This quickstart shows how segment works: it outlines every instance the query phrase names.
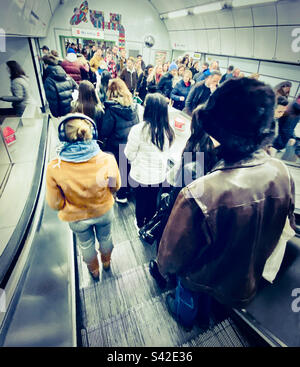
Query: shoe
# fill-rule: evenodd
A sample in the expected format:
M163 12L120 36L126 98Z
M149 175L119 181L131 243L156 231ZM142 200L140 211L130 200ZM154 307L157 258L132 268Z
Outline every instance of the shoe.
M181 320L177 315L175 309L176 309L175 304L175 298L174 294L168 294L166 298L166 303L167 309L170 314L187 332L191 331L193 327L193 325L188 325L184 324Z
M93 279L98 280L99 278L99 264L97 256L89 263L87 263L87 266L89 271L93 278Z
M110 270L111 254L111 253L106 255L102 254L101 255L101 259L103 270L108 271Z
M160 288L162 289L166 288L167 282L164 278L160 273L158 269L158 266L155 260L151 260L149 264L149 271L151 275L155 280Z
M115 198L116 202L124 204L128 203L128 199L126 198L119 198L117 197Z

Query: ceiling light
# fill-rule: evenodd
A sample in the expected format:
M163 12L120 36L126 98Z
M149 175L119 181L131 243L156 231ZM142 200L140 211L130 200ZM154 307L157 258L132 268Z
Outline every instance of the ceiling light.
M232 6L235 7L249 6L262 4L269 3L274 3L278 1L279 0L232 0Z
M184 9L183 9L181 10L180 10L168 13L168 18L170 19L186 16L188 15L188 10Z
M214 11L218 11L222 9L222 4L219 2L215 2L217 3L208 4L200 6L198 6L193 9L193 13L196 14L205 13Z

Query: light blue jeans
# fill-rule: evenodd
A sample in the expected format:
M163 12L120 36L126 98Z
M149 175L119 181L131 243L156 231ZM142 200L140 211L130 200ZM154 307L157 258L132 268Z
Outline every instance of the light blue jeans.
M100 217L94 218L73 222L68 222L71 229L76 235L77 240L83 257L83 260L87 263L91 262L97 254L95 247L95 237L96 235L99 245L99 250L101 254L106 255L110 254L113 249L113 245L111 231L111 225L114 217L113 208L106 213Z

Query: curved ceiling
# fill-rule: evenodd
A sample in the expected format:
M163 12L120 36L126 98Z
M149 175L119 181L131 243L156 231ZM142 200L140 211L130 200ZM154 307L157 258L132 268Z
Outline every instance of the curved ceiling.
M300 63L300 54L298 45L300 49L300 38L297 44L298 34L300 37L300 0L279 0L274 3L222 10L203 14L183 16L179 18L163 20L169 35L171 43L171 49L180 49L184 51L191 51L223 55L237 56L296 63ZM46 37L51 20L60 4L67 3L78 7L82 0L13 0L5 2L6 9L0 13L0 23L7 35L41 37ZM160 16L173 11L184 9L191 9L196 6L220 2L216 0L174 0L170 1L154 0L147 0ZM221 4L231 4L232 0L221 0ZM245 0L246 5L250 0Z

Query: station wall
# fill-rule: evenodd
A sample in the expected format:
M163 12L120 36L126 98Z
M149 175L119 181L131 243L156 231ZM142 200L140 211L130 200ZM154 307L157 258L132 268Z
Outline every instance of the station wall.
M168 60L171 56L171 50L169 34L164 24L161 20L158 14L148 1L144 0L130 0L126 1L122 0L106 1L100 2L96 0L88 0L88 6L89 10L104 11L105 22L110 20L110 13L116 13L121 15L121 23L125 29L125 48L128 50L138 50L143 56L145 63L153 63L155 59L155 55L157 51L166 51ZM50 49L55 49L61 54L60 36L72 37L72 28L78 28L88 30L96 30L90 19L89 13L87 13L86 22L82 21L77 25L71 27L70 20L74 13L74 7L79 8L83 1L79 0L77 1L66 1L64 5L60 5L56 10L49 25L48 36L40 40L41 44L47 44ZM106 40L118 42L118 31L110 30L104 30L104 36ZM154 46L150 49L144 46L144 38L151 34L155 40Z
M187 50L191 49L197 52L253 58L264 60L290 62L300 65L300 1L290 0L282 0L276 4L221 10L221 11L197 15L190 15L178 18L164 20L170 35L171 43L171 47L175 49L179 47L183 50ZM162 8L157 0L151 0L157 7L160 13L169 7ZM189 4L193 5L191 1L181 0L179 9Z

